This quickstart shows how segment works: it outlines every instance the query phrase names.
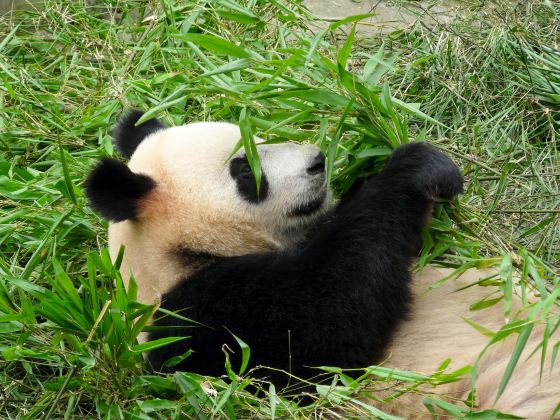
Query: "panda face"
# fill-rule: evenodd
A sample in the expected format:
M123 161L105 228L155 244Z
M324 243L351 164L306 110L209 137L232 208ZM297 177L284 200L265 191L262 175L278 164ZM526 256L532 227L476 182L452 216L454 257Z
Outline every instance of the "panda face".
M260 190L257 191L256 182L247 158L242 151L230 161L229 168L231 178L235 181L239 196L247 202L253 205L250 211L267 224L288 227L299 224L305 224L324 208L327 203L328 190L326 185L325 160L323 155L317 147L288 144L278 145L263 145L259 147L259 155L262 168Z
M132 172L147 174L155 180L161 193L173 196L178 209L195 208L200 212L201 222L210 215L231 219L257 226L282 246L295 241L286 233L310 223L327 208L330 201L326 180L324 157L317 147L292 143L276 144L259 144L258 149L261 166L260 189L257 193L256 182L244 151L240 150L228 160L240 137L240 132L237 126L225 123L195 123L189 125L164 129L153 134L141 143L132 156L129 165ZM256 139L257 143L262 143L261 139Z
M180 278L184 278L214 257L231 256L282 249L297 243L304 237L306 231L330 205L331 197L326 184L324 158L317 147L292 143L266 144L260 139L256 139L262 173L258 194L254 177L243 149L230 156L241 137L239 128L231 123L200 122L182 126L166 128L155 124L132 151L127 168L121 163L131 178L122 181L106 176L108 184L120 184L118 193L129 201L133 196L135 211L128 217L114 218L109 227L109 245L112 256L116 257L122 244L125 246L125 261L139 285L139 301L150 302L171 288ZM143 184L141 198L131 193L130 188L141 175ZM98 206L92 205L109 218L102 207L109 202L114 203L121 198L102 198ZM128 132L121 124L117 133L125 138L116 141L125 141L129 130L134 135L136 128L130 123ZM98 188L93 178L87 191L91 201Z

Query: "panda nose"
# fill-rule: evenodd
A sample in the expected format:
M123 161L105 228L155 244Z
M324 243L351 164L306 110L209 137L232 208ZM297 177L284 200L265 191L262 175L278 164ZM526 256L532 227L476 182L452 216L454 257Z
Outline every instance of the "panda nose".
M319 153L313 160L310 165L307 169L307 173L310 175L317 175L325 172L325 158L323 154Z

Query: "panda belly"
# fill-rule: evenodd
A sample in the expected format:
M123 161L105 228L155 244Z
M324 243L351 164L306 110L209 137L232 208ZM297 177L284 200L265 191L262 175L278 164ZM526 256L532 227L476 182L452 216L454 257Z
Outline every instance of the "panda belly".
M457 278L451 278L434 289L430 289L432 285L452 274L453 270L440 268L427 267L414 276L413 287L415 298L409 319L397 328L384 365L429 375L433 374L446 359L451 359L447 372L474 365L480 353L490 340L467 323L464 318L495 332L506 324L502 303L477 311L470 311L470 305L486 298L497 288L493 286L484 287L473 284L496 273L489 269L484 270L470 269ZM478 363L476 384L476 402L479 410L494 409L532 419L548 419L557 404L560 393L560 364L551 365L552 346L560 339L560 332L556 331L550 338L544 370L541 378L540 365L541 350L529 357L542 339L544 331L543 326L536 324L503 395L496 401L499 386L511 357L518 335L513 335L489 348ZM466 373L459 381L436 387L422 387L423 391L451 401L465 401L471 391L470 373ZM389 411L393 414L409 418L424 417L417 413L426 413L422 394L409 394L397 399ZM519 298L513 295L512 313L520 309L522 304ZM531 296L528 298L538 301L539 297Z

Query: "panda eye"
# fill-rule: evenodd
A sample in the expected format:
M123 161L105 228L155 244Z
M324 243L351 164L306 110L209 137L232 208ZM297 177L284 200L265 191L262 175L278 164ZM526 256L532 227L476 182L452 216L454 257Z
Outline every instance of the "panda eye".
M231 176L235 179L242 180L244 181L253 179L252 171L248 161L247 161L246 157L240 157L232 160L230 166L230 172Z
M257 191L257 186L254 175L252 171L246 156L239 156L231 160L229 170L231 178L236 184L238 192L243 199L253 204L257 204L263 201L267 198L268 190L268 184L265 173L261 171L260 191Z

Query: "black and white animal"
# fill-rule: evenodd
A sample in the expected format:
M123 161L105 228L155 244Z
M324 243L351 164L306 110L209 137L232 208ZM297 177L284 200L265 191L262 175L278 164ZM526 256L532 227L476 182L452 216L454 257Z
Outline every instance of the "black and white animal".
M235 369L241 362L234 333L251 347L251 366L269 366L305 379L318 374L315 366L364 367L381 361L388 354L405 368L435 368L446 359L446 350L457 355L458 362L471 363L485 343L474 329L455 341L468 348L446 349L427 330L445 328L440 340L453 347L449 339L460 329L452 305L459 307L458 301L431 303L436 319L420 305L412 305L413 284L409 270L421 244L422 234L436 197L451 198L463 191L463 179L454 162L429 144L414 143L395 149L386 168L337 206L332 206L325 174L324 159L318 147L288 143L258 145L262 174L260 193L243 150L227 160L240 138L239 127L226 123L203 122L167 128L154 119L136 127L140 112L131 112L120 122L115 133L116 147L123 156L130 159L128 165L106 157L93 170L84 184L92 207L110 221L109 240L111 255L116 255L121 245L125 246L125 266L132 271L139 287L138 301L152 303L160 298L162 306L203 324L197 327L177 318L169 316L154 322L176 328L151 332L150 340L169 335L186 335L190 339L157 350L148 356L155 370L165 370L164 360L192 349L193 353L173 369L216 375L224 374L224 344L235 352L230 356ZM288 377L276 371L263 371L263 375L282 387ZM417 311L425 318L414 324ZM390 353L386 351L396 333Z
M412 144L396 149L386 169L341 205L328 211L329 199L323 153L316 147L289 143L258 146L262 172L260 191L257 195L255 179L243 150L227 160L241 136L237 126L224 123L197 123L165 129L155 120L136 128L137 113L132 113L120 123L116 133L117 148L130 159L129 166L113 159L103 159L85 183L92 207L113 222L109 232L111 244L126 244L126 259L143 285L140 300L150 300L160 296L163 308L186 311L180 313L207 326L170 332L192 336L188 344L195 352L178 367L216 376L224 372L223 344L236 348L232 332L250 345L252 363L285 370L301 378L318 374L309 367L327 365L358 369L381 360L397 324L406 317L411 300L409 267L421 244L421 235L436 197L450 198L462 191L462 176L452 160L427 144ZM186 345L182 343L155 351L149 359L157 370L169 356L184 353ZM167 317L161 324L184 324L183 320ZM152 339L169 333L153 333ZM169 287L169 277L174 277L174 285Z

